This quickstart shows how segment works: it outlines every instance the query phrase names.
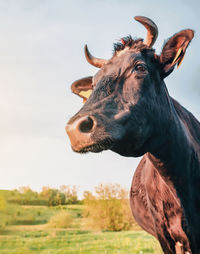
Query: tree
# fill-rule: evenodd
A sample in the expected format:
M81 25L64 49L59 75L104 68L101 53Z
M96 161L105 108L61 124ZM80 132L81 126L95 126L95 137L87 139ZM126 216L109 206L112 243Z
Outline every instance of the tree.
M49 206L52 206L61 205L65 204L65 200L66 200L65 194L61 192L57 189L53 189L49 187L46 187L46 186L42 188L42 192L40 194L41 197L46 200Z
M66 199L66 203L71 204L76 204L78 201L77 188L74 184L73 186L67 185L61 185L60 187L60 191L65 194Z

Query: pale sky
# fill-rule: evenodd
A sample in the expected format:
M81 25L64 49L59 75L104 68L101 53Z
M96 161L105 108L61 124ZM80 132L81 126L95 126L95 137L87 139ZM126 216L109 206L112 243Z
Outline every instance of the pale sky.
M159 35L154 47L159 54L164 41L175 33L183 29L190 28L195 30L195 36L187 51L186 55L180 69L174 71L166 81L170 94L180 102L200 120L200 111L199 107L200 95L200 85L198 79L200 71L199 51L200 41L200 0L182 1L154 1L144 0L110 1L80 0L76 1L58 0L0 0L0 131L0 189L12 189L21 186L29 185L33 190L40 190L43 185L58 187L63 184L77 185L81 191L91 189L100 183L118 183L129 189L134 171L140 159L122 157L109 151L97 154L80 155L73 152L64 128L68 119L82 107L82 101L76 96L71 93L70 86L73 81L85 76L93 75L99 70L87 63L84 56L83 47L87 43L91 52L98 57L107 58L111 57L113 45L119 38L130 34L134 37L146 37L146 32L144 27L132 18L138 14L152 18L159 28Z

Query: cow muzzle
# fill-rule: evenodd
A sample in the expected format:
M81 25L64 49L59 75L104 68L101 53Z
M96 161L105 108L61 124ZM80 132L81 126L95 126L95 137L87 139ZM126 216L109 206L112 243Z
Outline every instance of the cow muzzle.
M91 116L85 116L74 120L73 122L69 122L66 127L66 131L70 139L71 144L72 148L75 152L81 152L82 149L86 147L92 146L94 143L94 142L91 137L95 130L96 124L96 120Z

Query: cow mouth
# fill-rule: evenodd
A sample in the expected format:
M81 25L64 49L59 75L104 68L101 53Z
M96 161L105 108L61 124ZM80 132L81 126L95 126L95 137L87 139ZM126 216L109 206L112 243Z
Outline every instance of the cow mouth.
M108 138L104 138L106 139L98 141L96 143L86 146L78 150L73 149L75 152L80 153L86 153L90 152L97 153L101 152L105 150L111 149L114 143L112 139Z

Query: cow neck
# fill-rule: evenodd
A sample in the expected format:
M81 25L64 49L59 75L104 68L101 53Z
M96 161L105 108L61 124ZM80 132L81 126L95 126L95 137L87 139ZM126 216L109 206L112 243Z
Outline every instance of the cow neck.
M192 228L196 228L196 231L193 231L192 236L189 232L188 235L195 246L195 242L199 242L200 238L199 233L200 227L196 227L193 225L200 225L200 205L199 207L200 199L200 184L199 186L200 178L200 169L199 164L198 151L196 145L192 136L186 125L184 125L182 121L179 117L175 111L174 118L173 125L172 125L161 146L154 150L146 154L147 157L158 171L161 176L170 188L173 194L177 195L180 201L186 215L188 226ZM195 214L194 211L198 211Z
M165 137L162 137L163 141L161 145L153 149L147 155L149 159L165 181L170 186L176 189L177 192L182 201L185 199L186 203L189 198L189 191L188 178L190 175L191 160L193 152L192 146L189 135L188 131L185 127L182 121L177 114L173 106L173 115L174 121L171 122L170 127ZM188 196L184 194L188 192Z

